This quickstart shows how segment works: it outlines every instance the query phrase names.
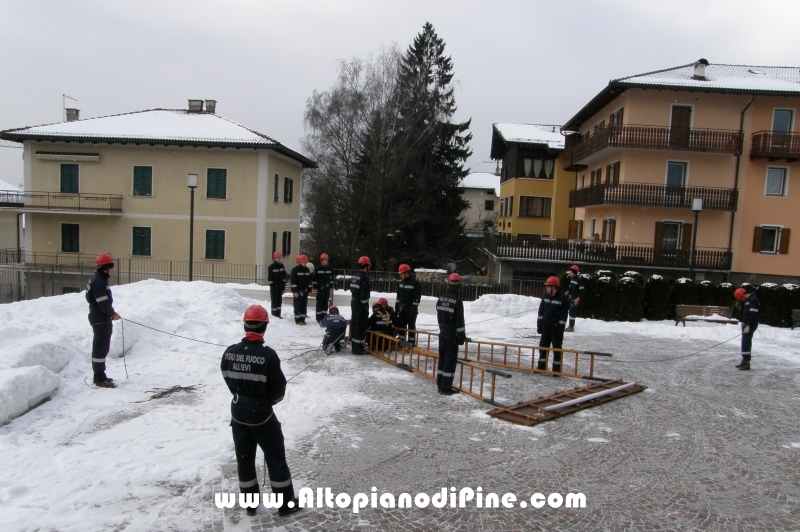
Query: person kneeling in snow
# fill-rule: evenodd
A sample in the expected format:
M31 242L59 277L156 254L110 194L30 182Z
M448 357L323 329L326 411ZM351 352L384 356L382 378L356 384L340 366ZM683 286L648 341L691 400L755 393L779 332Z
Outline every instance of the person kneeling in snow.
M330 355L331 344L337 353L344 346L347 327L347 323L345 318L339 314L338 306L331 306L328 311L322 319L320 325L326 329L325 337L323 339L322 346L326 353Z
M280 360L276 352L264 344L264 336L269 320L267 310L259 305L251 305L243 316L245 335L242 341L227 348L223 354L221 364L222 375L233 396L231 404L231 426L237 461L240 492L259 494L259 488L255 462L257 446L261 447L264 454L273 493L282 497L282 503L278 510L279 515L287 515L300 510L294 493L290 470L286 461L284 439L280 424L272 407L283 399L287 382L280 366ZM256 515L256 508L247 508L248 515Z
M394 310L388 306L388 301L384 298L380 298L372 307L373 313L370 317L368 323L368 327L371 331L383 333L390 336L394 336L394 324L396 320L396 316Z
M86 298L90 308L88 318L93 330L92 359L92 366L94 375L93 382L97 387L112 388L116 387L112 379L107 377L105 373L105 361L110 349L110 345L113 328L112 322L121 319L120 315L114 311L112 294L108 282L114 267L114 259L108 254L103 253L96 258L96 272L92 276L87 287Z

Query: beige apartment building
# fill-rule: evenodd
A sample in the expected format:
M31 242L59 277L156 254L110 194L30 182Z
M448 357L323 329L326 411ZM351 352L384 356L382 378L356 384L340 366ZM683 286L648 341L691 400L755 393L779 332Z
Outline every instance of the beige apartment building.
M483 235L486 231L490 232L494 231L499 209L499 199L500 177L494 173L476 172L468 175L462 180L459 186L462 190L461 197L470 204L463 215L465 223L465 232L470 235Z
M24 191L0 204L0 210L26 213L25 252L90 255L108 252L118 259L149 259L153 261L189 261L191 175L195 176L193 223L193 258L196 263L236 264L262 266L270 263L273 250L288 255L298 253L300 230L300 197L303 168L316 167L316 163L271 138L217 115L215 101L190 100L187 110L156 109L79 121L77 110L68 110L68 122L1 131L0 138L24 144Z

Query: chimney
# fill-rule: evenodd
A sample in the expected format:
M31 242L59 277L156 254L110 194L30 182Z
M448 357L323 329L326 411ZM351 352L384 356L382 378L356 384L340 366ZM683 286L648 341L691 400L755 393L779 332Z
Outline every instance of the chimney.
M79 114L80 110L79 109L71 108L67 108L65 109L66 115L66 120L67 122L78 121L79 119Z
M693 79L700 80L706 80L706 67L710 63L705 59L701 58L695 63L694 68L694 72Z
M215 114L216 102L216 100L205 100L206 113L207 112L213 114Z
M496 166L495 175L497 176L501 176L501 169L500 162L499 158L496 162Z
M188 112L203 112L203 100L197 99L188 99Z

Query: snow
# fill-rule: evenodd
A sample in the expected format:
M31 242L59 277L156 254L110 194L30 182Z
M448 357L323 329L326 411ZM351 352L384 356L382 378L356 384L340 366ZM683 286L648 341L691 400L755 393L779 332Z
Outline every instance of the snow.
M493 173L486 173L479 172L475 173L472 173L463 178L459 186L463 188L475 189L498 190L500 186L500 176L498 176ZM495 194L499 196L499 193Z
M16 186L10 184L4 181L0 180L0 191L12 191L16 192L20 191L20 188Z
M705 67L706 79L702 80L694 79L694 65L690 64L661 71L642 74L616 80L614 84L627 85L665 85L688 88L717 89L735 89L759 91L794 92L800 92L800 70L796 67L771 67L738 65L710 64Z
M35 366L0 370L0 426L25 413L53 394L59 387L61 379L55 374L42 366Z
M690 284L694 282L689 278L680 278L675 281L675 282L679 284Z
M507 142L539 144L546 144L549 148L558 149L564 149L565 143L564 137L561 133L560 126L552 125L518 124L506 123L497 123L493 126Z
M112 391L88 386L92 332L86 319L85 295L75 293L0 306L0 420L19 416L0 428L0 463L4 464L0 487L0 530L198 530L211 528L213 491L236 491L235 473L223 474L223 467L230 469L234 456L228 423L230 394L218 372L223 348L242 337L241 315L255 301L238 295L231 286L200 282L187 283L150 280L113 288L116 309L127 321L115 322L107 372L120 386ZM370 404L371 399L358 390L361 382L408 379L408 387L431 387L421 377L406 373L373 370L361 357L341 356L324 357L314 350L320 343L324 330L315 326L295 327L288 300L284 306L284 320L273 319L266 334L267 343L278 352L289 383L285 400L276 407L289 451L312 445L319 427L330 422L334 414ZM512 340L519 329L534 327L540 299L514 295L487 295L464 305L468 337L516 343L531 341ZM698 322L677 329L672 321L627 323L580 319L575 338L625 335L688 342L707 340L721 343L739 335L739 325ZM779 358L800 366L797 348L800 332L761 325L753 354L762 361ZM177 386L196 386L194 392L179 391L164 399L150 399L155 390ZM437 331L435 314L419 314L418 328ZM716 348L738 356L738 338ZM471 423L495 423L480 411ZM324 371L303 371L312 362L323 365ZM404 397L393 397L399 413L404 410ZM306 486L304 478L296 478L296 490ZM349 305L342 305L340 313L349 318ZM177 335L215 344L191 342ZM170 332L163 334L136 324Z

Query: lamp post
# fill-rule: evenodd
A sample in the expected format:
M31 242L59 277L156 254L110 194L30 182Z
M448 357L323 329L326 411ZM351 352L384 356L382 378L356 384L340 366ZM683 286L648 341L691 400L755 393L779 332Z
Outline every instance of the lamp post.
M194 207L194 195L198 182L198 174L188 174L188 186L191 192L190 211L190 228L189 251L189 281L193 281L193 229Z
M694 280L694 269L696 257L696 244L699 214L703 209L703 198L693 198L692 205L692 209L694 213L694 222L692 244L690 260L690 270L689 275L693 282Z

